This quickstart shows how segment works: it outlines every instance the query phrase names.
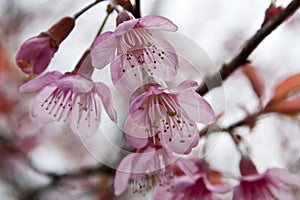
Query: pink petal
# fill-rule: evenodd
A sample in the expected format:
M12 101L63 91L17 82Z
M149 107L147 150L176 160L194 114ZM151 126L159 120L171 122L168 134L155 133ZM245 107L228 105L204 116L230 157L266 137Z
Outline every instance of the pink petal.
M192 80L186 80L182 82L179 85L172 89L173 92L176 93L180 93L184 91L185 90L192 90L190 89L194 90L198 87L198 83Z
M212 108L208 102L202 97L199 94L195 93L195 95L198 100L198 107L200 111L199 121L198 122L206 124L210 124L216 121L215 117L214 112Z
M236 186L235 188L234 186L233 193L233 198L231 199L236 200L238 200L243 199L248 200L244 197L242 189L240 186ZM248 199L250 200L249 197Z
M136 89L142 85L142 75L141 70L137 67L132 68L130 64L126 61L126 59L124 55L119 55L111 64L111 69L110 67L112 80L116 88L121 91L129 93L133 92ZM125 69L125 72L123 72L123 69Z
M97 83L95 88L102 101L104 107L107 113L111 120L114 120L112 121L117 122L117 113L113 106L112 97L112 95L110 89L103 83L99 82Z
M146 173L150 173L158 169L157 168L157 167L153 161L155 161L154 157L157 155L156 152L149 152L145 153L132 153L128 155L124 158L123 159L117 169L115 177L114 184L115 195L119 195L123 192L124 192L128 184L130 177L140 176L144 176Z
M154 192L153 197L154 200L174 200L174 193L171 191L167 191L165 187L157 185L155 188Z
M215 121L214 112L213 110L207 101L199 95L193 90L187 90L180 93L176 96L178 100L180 105L185 112L188 118L193 121L202 123L206 124L210 124Z
M281 185L280 189L279 187L278 189L278 185L273 185L273 184L268 186L268 189L272 195L276 197L278 199L290 200L294 200L295 198L295 194L293 194L293 192L292 188L290 188L286 185Z
M145 131L145 127L142 127L138 125L132 120L130 116L128 116L127 121L126 119L124 130L127 141L129 142L131 146L135 148L140 148L138 149L145 147L148 141L148 136L146 132Z
M126 21L125 21L118 25L118 26L115 31L114 30L113 36L119 36L129 31L134 28L138 21L138 19L134 19Z
M19 67L21 68L23 72L28 73L32 72L32 70L35 74L39 74L43 72L49 64L51 59L58 48L57 47L53 47L51 43L52 39L48 36L36 36L31 38L24 42L22 46L20 48L16 56L16 61Z
M142 107L142 105L147 99L148 98L152 95L156 95L161 94L164 92L163 90L154 86L150 86L145 92L141 94L137 97L134 100L131 104L130 106L129 113L131 115L133 115L138 109Z
M212 192L221 193L221 194L229 192L232 189L228 186L224 185L214 185L209 182L206 177L207 176L203 177L204 182L208 190L210 190Z
M124 192L128 185L128 182L130 178L131 172L133 166L132 166L134 162L132 161L134 160L136 155L132 153L132 154L127 155L120 163L116 172L114 182L114 192L117 196Z
M188 176L180 176L176 178L175 183L175 190L178 190L178 192L182 192L183 191L188 187L193 185L194 183L195 185L195 179L196 181L199 177L198 175L194 175L194 178L192 179Z
M143 27L147 29L152 29L168 31L177 31L178 29L178 27L172 22L166 18L161 16L153 15L148 15L144 17L142 17L139 21L139 22L141 25Z
M111 62L114 59L116 50L118 43L118 42L117 38L112 35L112 32L106 32L102 34L97 38L92 47L91 52L92 65L97 68L100 69L101 69Z
M64 76L59 79L55 81L55 83L57 86L59 88L63 90L70 90L74 92L83 93L87 93L91 91L93 89L94 85L93 81L90 80L78 74L65 74Z
M273 179L280 184L283 183L284 183L288 185L300 188L300 178L297 176L293 174L292 174L286 170L277 168L273 168L266 171L266 175L271 179Z
M99 99L96 98L94 102L92 107L88 107L87 109L80 107L78 103L82 103L85 101L81 101L84 99L77 98L73 106L73 109L71 114L68 119L70 127L73 133L74 133L80 136L91 136L95 134L99 126L100 122L100 110L101 108ZM93 109L93 111L90 110Z
M20 87L20 91L23 92L31 92L39 90L48 85L53 83L56 80L60 78L60 77L64 75L57 71L52 71L54 72L49 72L43 75L37 77L27 82Z
M179 130L178 132L174 132L174 130L172 133L169 131L162 134L163 139L162 140L162 141L167 149L175 153L180 154L188 154L191 152L192 148L196 146L198 144L199 140L199 136L198 131L195 125L193 127L189 127L189 130L183 130L183 136L180 135ZM172 138L172 141L170 142L169 143L169 138Z
M176 163L179 167L191 180L195 180L194 173L195 175L198 170L198 167L196 165L194 161L189 160L181 158L179 158L176 162Z
M53 56L57 50L57 48L46 48L41 51L38 58L37 58L35 63L33 67L33 72L36 74L41 74L48 66Z
M157 48L154 54L152 49L147 47L143 49L146 52L148 52L148 56L144 56L145 64L141 65L148 71L149 71L155 75L166 81L170 81L177 75L179 67L178 55L176 53L173 47L166 41L162 39L154 39L156 40Z
M16 56L16 61L25 59L26 60L36 60L39 56L40 52L47 48L49 48L50 50L51 44L51 38L48 36L43 37L39 36L35 36L35 37L30 38L23 43L20 48Z
M33 102L32 109L32 116L40 123L46 124L50 123L59 119L59 115L54 116L57 110L57 107L54 107L54 109L50 109L55 105L51 104L53 105L48 109L47 108L47 104L43 106L41 105L43 105L45 101L55 89L57 87L49 87L47 86L39 92L36 96ZM58 106L62 101L62 99L60 99L57 103Z
M124 54L119 55L112 63L111 68L112 80L115 86L116 85L122 86L120 88L132 91L142 84L142 74L148 73L146 74L157 76L164 80L169 81L173 79L177 74L179 66L178 65L178 60L176 52L170 44L164 40L156 39L157 46L154 51L153 47L146 47L136 49L127 53L133 56L128 57Z

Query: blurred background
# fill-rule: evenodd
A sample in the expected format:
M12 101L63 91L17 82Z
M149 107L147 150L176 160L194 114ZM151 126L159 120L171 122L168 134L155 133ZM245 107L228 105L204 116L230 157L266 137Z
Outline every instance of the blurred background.
M102 164L107 163L114 168L123 156L122 152L111 150L117 145L122 145L122 137L118 128L109 123L102 126L99 134L90 141L83 141L73 134L65 123L53 123L47 126L36 123L30 116L30 110L34 94L21 94L17 88L27 79L16 66L15 57L17 50L25 40L47 29L64 16L71 16L92 1L74 0L55 1L43 0L0 0L0 144L0 199L6 200L55 199L140 199L142 196L134 195L130 191L118 198L113 197L112 181L114 171ZM218 68L238 53L248 39L260 28L265 16L265 11L270 5L271 0L191 0L187 1L175 0L141 0L141 15L155 14L167 17L179 27L178 32L195 41L207 54ZM281 167L300 175L300 133L298 116L289 117L275 114L259 120L254 129L242 128L238 130L243 137L255 163L261 172L270 167ZM264 102L268 101L277 83L290 75L300 71L300 12L298 11L263 41L250 57L265 86ZM62 72L71 71L85 51L91 44L105 15L107 3L102 2L83 14L76 22L76 27L58 49L47 71L58 70ZM259 103L252 89L249 81L240 70L236 70L224 83L223 87L212 90L207 98L214 101L213 107L218 114L223 113L222 120L227 125L241 119L245 114L245 109L251 113L255 111ZM213 149L207 157L211 166L236 178L239 174L238 169L239 155L229 136L225 134L216 134L208 138L208 146L213 144ZM116 13L112 13L103 30L114 30ZM278 0L276 4L285 6L291 1L285 0ZM219 94L226 95L218 102L217 98ZM151 193L142 198L151 198ZM192 156L199 156L196 150ZM187 52L191 51L187 44Z

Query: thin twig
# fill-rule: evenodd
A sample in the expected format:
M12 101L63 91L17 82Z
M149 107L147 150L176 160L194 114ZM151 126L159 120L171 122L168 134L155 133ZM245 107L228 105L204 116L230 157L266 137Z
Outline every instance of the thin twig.
M105 1L103 0L97 0L92 3L88 5L81 10L74 14L74 18L76 19L80 16L85 12L100 2Z
M210 75L205 78L203 83L198 87L196 91L201 95L206 94L209 90L222 85L222 80L224 80L235 70L246 63L249 56L264 39L290 16L299 8L300 4L300 0L294 0L283 10L272 20L260 28L252 38L250 38L242 50L228 63L223 65L217 73Z

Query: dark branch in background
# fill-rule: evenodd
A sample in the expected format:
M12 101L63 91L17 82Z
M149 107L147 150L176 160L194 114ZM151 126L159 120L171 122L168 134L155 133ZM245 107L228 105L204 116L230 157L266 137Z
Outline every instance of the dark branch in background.
M140 18L141 16L140 1L141 0L135 0L135 5L134 5L132 13L135 18Z
M224 80L235 70L246 63L249 56L262 41L274 30L281 24L299 8L300 4L300 0L293 0L288 6L277 15L274 19L267 23L259 29L253 37L249 39L244 48L228 63L223 65L217 73L210 75L205 78L203 83L198 87L196 91L201 95L206 94L209 90L222 85L222 80Z
M0 133L0 151L5 151L13 155L24 163L28 167L36 173L41 175L46 176L50 179L50 183L44 186L22 192L21 200L27 200L38 199L38 196L50 189L60 185L63 181L70 180L76 180L90 176L97 175L104 175L104 174L112 176L115 174L115 169L109 167L105 165L101 165L94 167L86 168L82 170L75 172L63 174L59 174L47 172L42 171L35 166L28 157L28 156L21 151L14 143L15 139L4 138Z

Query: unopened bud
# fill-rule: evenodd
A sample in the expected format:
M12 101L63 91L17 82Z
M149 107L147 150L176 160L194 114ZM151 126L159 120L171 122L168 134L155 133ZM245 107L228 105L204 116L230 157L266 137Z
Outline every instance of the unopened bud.
M29 39L24 42L21 46L17 53L16 58L16 62L18 66L23 72L32 76L32 75L36 75L40 74L46 69L49 64L51 59L58 48L52 45L52 39L50 36L44 35L45 36L39 35L41 36L36 36Z
M48 31L42 33L42 34L49 35L52 39L54 43L58 46L69 34L71 32L75 25L75 19L71 17L64 17L50 28Z
M114 5L110 4L108 4L107 7L106 12L108 13L112 13L114 10Z

